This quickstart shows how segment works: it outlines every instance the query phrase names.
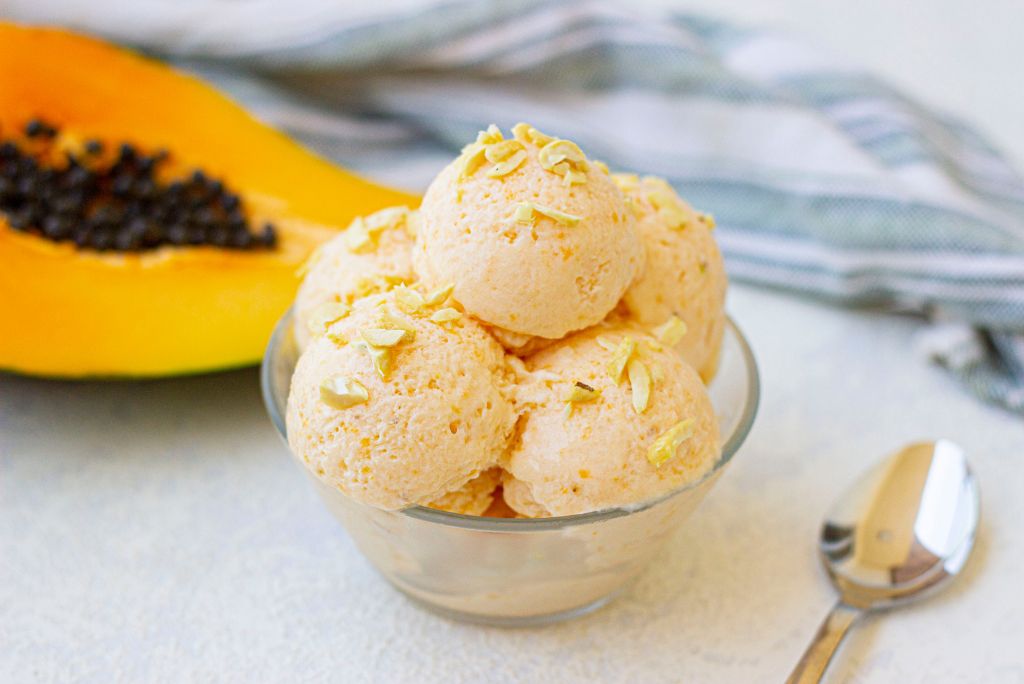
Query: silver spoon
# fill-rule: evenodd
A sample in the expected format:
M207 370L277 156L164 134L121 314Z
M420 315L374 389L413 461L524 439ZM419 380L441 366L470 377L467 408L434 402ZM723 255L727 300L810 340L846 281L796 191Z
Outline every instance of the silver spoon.
M947 440L912 444L878 464L840 498L823 523L820 544L821 559L841 596L786 682L790 684L818 683L848 630L865 612L901 605L942 587L961 570L973 547L980 509L978 486L961 447Z

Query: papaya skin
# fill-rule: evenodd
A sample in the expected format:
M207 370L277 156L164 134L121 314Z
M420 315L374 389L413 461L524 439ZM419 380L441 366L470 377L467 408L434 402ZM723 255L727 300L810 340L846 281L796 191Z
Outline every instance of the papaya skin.
M178 169L199 169L222 180L243 198L254 226L270 220L278 230L278 246L272 250L229 250L203 246L165 247L141 253L98 252L12 230L0 214L0 319L5 322L0 341L0 368L22 373L58 377L141 377L188 374L257 363L274 325L293 300L298 281L297 270L314 248L358 216L392 205L418 206L419 197L366 181L323 160L252 117L246 111L200 80L103 42L61 30L25 27L0 21L0 135L8 138L36 116L83 140L97 138L113 145L128 141L143 150L169 149Z

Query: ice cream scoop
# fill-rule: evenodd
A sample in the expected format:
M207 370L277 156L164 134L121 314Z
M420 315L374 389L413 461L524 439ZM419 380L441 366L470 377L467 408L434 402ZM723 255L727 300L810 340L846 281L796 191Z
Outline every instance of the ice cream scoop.
M391 291L356 299L348 312L311 339L295 368L288 400L287 425L289 445L296 456L323 482L358 501L387 510L415 504L429 505L456 491L498 463L506 452L516 418L509 396L510 374L502 348L477 323L446 301L447 290L427 294L401 285ZM465 504L466 511L480 506ZM481 498L466 493L467 500Z
M347 309L358 298L416 280L412 265L412 254L417 222L417 213L404 207L391 207L354 220L346 230L320 247L308 262L307 271L297 293L294 308L296 320L295 335L300 349L305 347L311 336L311 329L320 329Z
M603 166L588 159L572 141L552 138L527 125L519 123L508 140L494 126L483 133L437 176L424 195L414 261L417 273L427 284L455 283L454 298L473 316L485 323L518 335L555 339L600 322L617 303L642 266L643 253L631 211Z
M641 329L632 326L591 328L552 345L525 360L526 376L519 381L518 400L522 416L517 437L510 452L503 484L505 501L516 511L530 517L567 515L645 502L699 479L711 469L720 454L718 422L706 390L698 374L674 352Z
M637 218L637 230L646 252L646 262L643 271L624 295L621 308L638 324L649 327L662 326L663 335L670 335L672 345L700 374L706 383L714 376L722 343L725 321L724 307L727 279L723 261L712 233L714 219L696 211L678 195L665 180L650 176L640 178L631 174L616 174L612 177L628 199Z

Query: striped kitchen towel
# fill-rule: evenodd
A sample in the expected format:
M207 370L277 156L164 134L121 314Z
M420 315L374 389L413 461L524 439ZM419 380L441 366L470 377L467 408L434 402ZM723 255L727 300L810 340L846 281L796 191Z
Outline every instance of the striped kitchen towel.
M927 317L932 323L922 347L981 397L1024 413L1024 181L999 152L964 122L928 108L868 74L781 35L686 14L640 12L620 4L577 0L494 2L383 0L372 3L339 3L334 0L195 0L170 3L163 0L6 0L14 18L70 25L173 57L220 85L265 119L343 164L382 179L419 190L460 145L492 121L506 128L521 119L577 142L615 168L667 176L692 203L715 214L732 278L796 291L838 303L882 305Z

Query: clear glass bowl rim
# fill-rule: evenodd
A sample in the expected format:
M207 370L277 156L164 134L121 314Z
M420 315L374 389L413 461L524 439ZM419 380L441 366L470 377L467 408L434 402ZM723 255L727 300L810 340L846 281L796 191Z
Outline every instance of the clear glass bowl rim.
M747 339L731 317L727 317L726 328L735 336L741 352L747 383L747 393L740 417L733 431L727 436L718 462L704 477L659 497L625 507L615 507L573 515L531 519L482 517L449 512L416 505L401 509L395 512L423 521L466 529L491 532L526 533L530 531L551 530L592 523L640 512L697 487L714 476L729 463L744 442L752 427L758 410L760 398L760 379L755 357ZM272 380L272 362L292 325L292 309L289 309L277 323L265 351L260 370L261 391L265 407L273 424L287 447L287 432L284 414L288 397L277 397Z

